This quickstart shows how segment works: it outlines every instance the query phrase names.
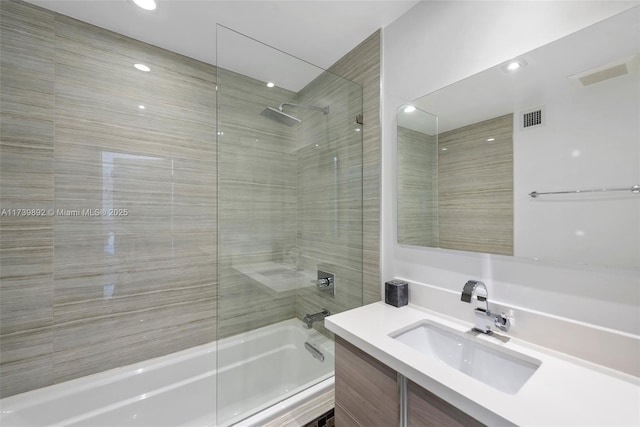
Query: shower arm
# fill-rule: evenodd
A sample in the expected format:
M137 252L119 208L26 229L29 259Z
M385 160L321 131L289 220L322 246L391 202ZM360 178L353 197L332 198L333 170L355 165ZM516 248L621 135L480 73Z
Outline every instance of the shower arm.
M310 106L302 104L284 102L280 104L279 109L282 113L283 109L283 106L287 105L288 106L297 107L311 110L320 111L325 115L329 113L329 106L323 107Z

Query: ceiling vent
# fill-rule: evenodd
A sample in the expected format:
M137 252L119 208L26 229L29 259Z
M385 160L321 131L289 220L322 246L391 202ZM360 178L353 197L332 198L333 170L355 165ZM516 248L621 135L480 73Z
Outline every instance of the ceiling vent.
M638 68L638 53L629 57L611 62L607 64L567 77L579 86L584 87L588 86L617 77L629 74L636 71Z
M544 107L540 106L524 111L520 113L520 129L528 129L534 127L538 127L544 124Z

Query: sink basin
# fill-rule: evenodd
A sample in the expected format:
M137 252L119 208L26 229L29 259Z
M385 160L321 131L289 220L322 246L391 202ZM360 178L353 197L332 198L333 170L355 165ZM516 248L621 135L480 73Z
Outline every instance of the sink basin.
M472 332L464 333L429 321L425 321L417 325L389 334L392 338L411 347L416 350L498 390L510 394L516 394L520 389L535 372L542 363L538 360L507 349L501 348L497 345L481 342Z

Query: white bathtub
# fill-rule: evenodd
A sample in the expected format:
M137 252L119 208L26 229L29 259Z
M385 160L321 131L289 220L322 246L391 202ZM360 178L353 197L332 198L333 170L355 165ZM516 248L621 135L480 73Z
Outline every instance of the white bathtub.
M154 427L167 426L226 426L236 423L243 426L260 426L333 387L334 343L315 331L304 329L300 320L292 319L211 343L135 364L17 395L0 400L0 427L57 426L107 426L111 427L144 426ZM324 362L315 358L304 348L305 341L313 344L324 356Z

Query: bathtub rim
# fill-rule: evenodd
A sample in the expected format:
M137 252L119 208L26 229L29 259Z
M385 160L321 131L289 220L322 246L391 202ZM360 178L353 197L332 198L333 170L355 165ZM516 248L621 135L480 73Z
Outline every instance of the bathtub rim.
M139 374L169 367L174 364L187 361L192 358L210 355L213 361L213 372L218 370L218 350L221 343L225 346L251 335L260 335L271 329L279 327L303 327L301 320L295 317L249 331L164 355L155 357L128 365L114 368L10 396L0 399L0 420L16 412L15 417L18 422L21 418L19 411L27 411L42 404L80 394L120 381L124 381ZM273 403L258 412L244 419L238 420L236 425L241 426L259 425L279 417L294 409L302 403L319 396L334 387L334 369L318 378L318 382L307 387L295 394ZM216 407L215 423L217 423L219 414ZM217 402L218 386L214 393ZM325 336L328 343L334 341ZM62 422L75 417L71 415Z
M334 387L335 383L335 377L333 373L330 377L298 393L257 413L250 417L236 423L232 427L253 427L262 426L279 418L302 404L320 396ZM313 421L310 418L308 422Z

